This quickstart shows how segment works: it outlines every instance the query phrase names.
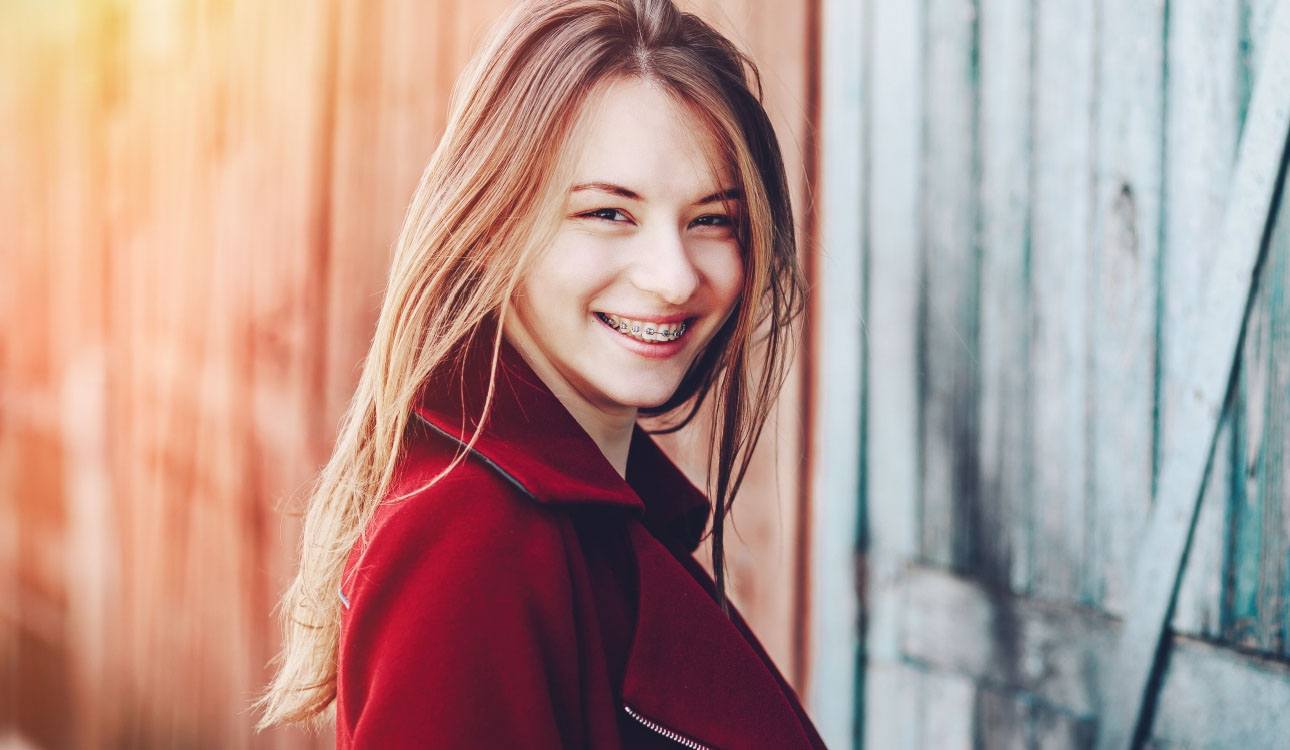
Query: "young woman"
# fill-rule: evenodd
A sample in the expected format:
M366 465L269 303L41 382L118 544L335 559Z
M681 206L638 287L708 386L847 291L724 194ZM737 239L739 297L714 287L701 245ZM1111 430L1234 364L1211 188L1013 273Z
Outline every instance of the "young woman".
M822 748L799 700L724 594L723 523L785 372L789 326L801 308L802 289L784 170L772 128L749 80L757 70L726 38L667 0L538 0L517 5L457 84L445 135L421 180L398 241L373 344L332 457L321 475L306 514L300 569L281 604L286 640L277 676L261 700L262 725L334 716L338 747ZM636 419L650 415L675 430L689 421L712 396L711 501L670 462ZM711 514L714 581L692 558Z

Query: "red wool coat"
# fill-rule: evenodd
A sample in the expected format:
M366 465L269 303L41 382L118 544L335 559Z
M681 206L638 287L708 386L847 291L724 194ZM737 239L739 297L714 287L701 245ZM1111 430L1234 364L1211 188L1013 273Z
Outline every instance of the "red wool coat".
M626 480L619 476L589 436L509 344L504 344L491 416L471 455L433 488L380 508L348 559L343 585L336 728L338 748L515 748L823 748L823 743L792 690L737 611L728 620L715 601L712 579L692 556L710 516L710 504L638 426L633 434ZM392 489L400 493L434 476L469 436L485 392L490 332L487 328L467 350L465 388L454 373L431 380L418 399Z

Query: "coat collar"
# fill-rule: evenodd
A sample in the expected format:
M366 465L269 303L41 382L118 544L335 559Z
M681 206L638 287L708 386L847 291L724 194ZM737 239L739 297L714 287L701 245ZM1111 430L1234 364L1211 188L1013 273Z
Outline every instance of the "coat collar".
M510 344L502 340L492 409L473 451L536 502L565 505L618 507L640 516L642 523L627 526L636 561L637 611L621 688L624 710L649 723L711 747L823 748L809 721L799 723L795 700L737 611L729 620L714 601L710 580L691 558L712 511L707 497L697 489L638 425L633 432L626 481L617 474L594 442ZM474 430L487 388L493 329L488 323L460 351L463 356L426 383L414 407L415 415L435 430L465 444ZM669 553L658 541L686 552L683 556Z
M626 479L620 476L579 423L525 361L521 354L503 337L499 357L493 403L473 452L537 502L552 504L613 506L639 514L644 524L666 541L694 552L712 511L708 498L694 486L638 424L633 428ZM414 404L414 413L432 428L464 445L478 424L487 390L495 323L488 321L458 349L458 357L425 382Z

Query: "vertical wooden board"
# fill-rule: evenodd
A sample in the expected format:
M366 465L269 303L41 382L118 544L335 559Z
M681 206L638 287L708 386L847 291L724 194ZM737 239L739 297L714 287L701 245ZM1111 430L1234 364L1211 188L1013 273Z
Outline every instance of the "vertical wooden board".
M1035 507L1029 481L1028 455L1030 400L1029 368L1030 308L1028 268L1031 154L1032 38L1033 9L1028 0L982 0L980 19L980 224L981 228L980 427L980 507L988 514L980 530L975 574L993 583L1024 592L1028 584L1033 552L1030 533Z
M1108 612L1123 613L1130 603L1126 601L1132 552L1151 504L1154 450L1155 367L1163 125L1163 5L1155 3L1125 3L1105 0L1098 5L1098 91L1096 129L1096 176L1090 275L1091 345L1089 452L1092 501L1089 546L1090 589Z
M864 150L866 164L865 307L867 337L863 429L863 474L865 506L865 663L861 728L865 748L914 747L917 740L917 673L899 665L903 598L901 594L903 569L918 554L919 454L919 410L917 341L920 255L923 228L920 219L923 110L923 4L878 2L868 6L870 48L865 55L870 90L865 99L868 129Z
M1092 3L1044 2L1037 7L1034 156L1034 191L1032 199L1032 298L1033 452L1028 456L1034 471L1035 549L1032 590L1042 597L1090 599L1087 552L1089 512L1088 501L1087 442L1089 259L1092 187L1092 152L1094 14Z
M829 155L819 166L819 235L814 308L817 339L812 424L810 548L810 663L807 700L820 735L830 747L845 748L859 744L858 727L863 697L860 669L861 610L868 604L860 601L860 537L863 520L863 413L865 352L865 242L867 193L865 151L869 136L865 111L869 82L867 76L871 52L869 2L824 0L821 11L821 72L820 153Z
M921 450L918 438L917 343L919 276L921 181L917 165L922 163L923 96L922 13L920 3L876 3L872 11L872 92L869 98L870 138L867 148L870 186L882 186L868 191L868 362L876 364L867 370L865 471L870 553L905 560L917 554L917 513L921 476L916 464Z
M1160 283L1159 370L1157 375L1156 466L1163 465L1164 457L1179 450L1180 441L1204 439L1172 428L1182 395L1178 384L1188 365L1183 356L1186 331L1195 330L1194 319L1204 278L1221 231L1224 206L1230 188L1242 108L1238 80L1238 4L1180 0L1170 5L1166 35L1164 212ZM1193 535L1193 551L1180 587L1175 624L1197 633L1217 634L1217 618L1208 614L1220 605L1209 597L1222 587L1222 567L1213 551L1226 547L1229 489L1241 474L1217 450ZM1230 417L1222 422L1217 445L1237 447L1240 418Z
M982 535L983 518L977 478L978 299L976 140L977 9L973 0L931 0L927 5L925 53L924 130L922 221L926 231L923 249L922 328L920 334L921 433L922 437L921 553L924 558L944 565L969 566L973 559L972 541Z

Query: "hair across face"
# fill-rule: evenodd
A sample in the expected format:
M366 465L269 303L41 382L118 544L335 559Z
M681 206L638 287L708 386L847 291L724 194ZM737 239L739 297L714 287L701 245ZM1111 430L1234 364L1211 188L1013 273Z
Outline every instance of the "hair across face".
M572 175L552 239L525 273L507 321L507 335L559 395L606 413L657 407L668 401L703 350L732 313L744 285L744 260L739 239L740 193L719 141L693 109L653 81L636 75L606 80L596 95L588 98L577 138L570 138Z

